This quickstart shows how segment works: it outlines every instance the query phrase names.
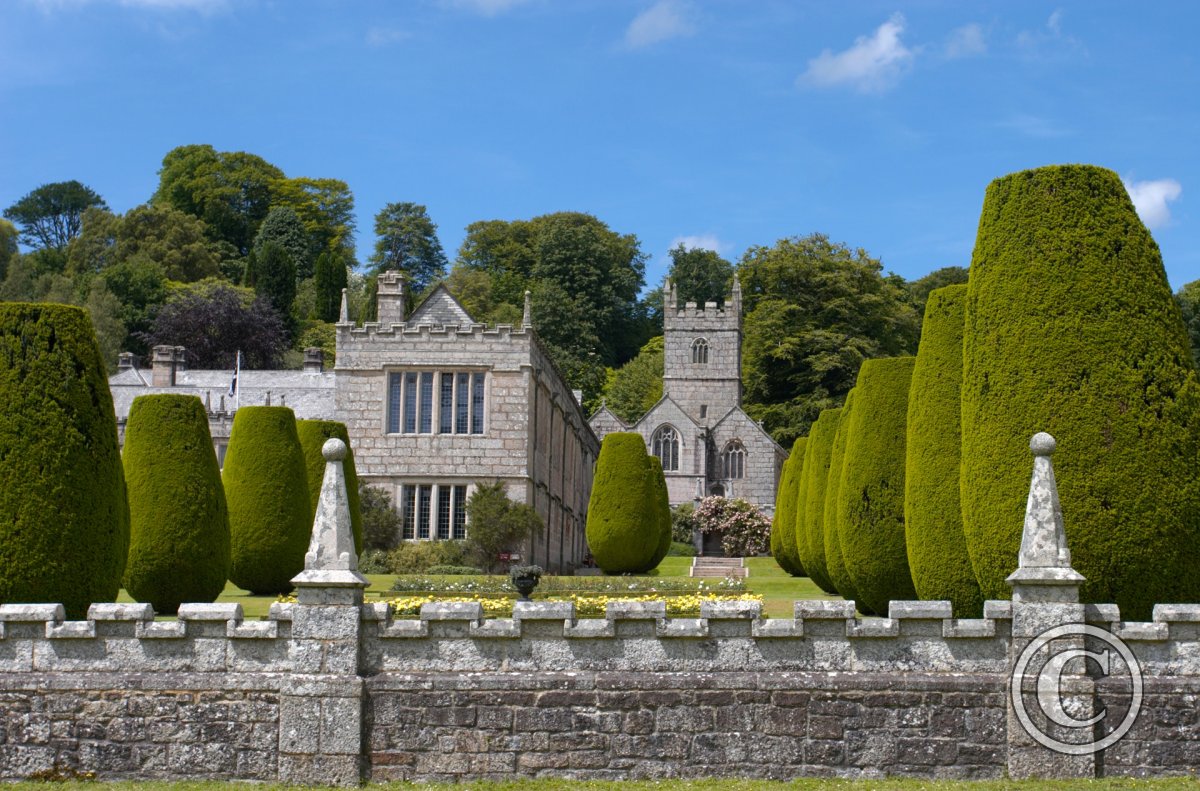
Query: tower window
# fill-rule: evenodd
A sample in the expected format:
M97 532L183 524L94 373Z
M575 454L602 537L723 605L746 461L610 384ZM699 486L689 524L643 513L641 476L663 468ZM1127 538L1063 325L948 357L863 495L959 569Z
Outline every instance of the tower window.
M664 471L673 471L678 470L679 454L679 436L676 430L667 424L657 429L652 439L652 453L660 459Z
M728 443L722 453L722 477L726 479L742 479L745 475L745 466L746 452L744 446L739 440L735 439Z
M693 341L692 348L692 364L707 364L709 360L709 345L706 339L702 338L698 338Z

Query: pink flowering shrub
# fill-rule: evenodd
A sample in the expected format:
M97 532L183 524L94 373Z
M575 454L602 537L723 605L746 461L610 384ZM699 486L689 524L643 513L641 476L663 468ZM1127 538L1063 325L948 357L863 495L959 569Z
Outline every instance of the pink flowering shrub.
M715 533L722 535L722 547L726 557L752 556L766 553L769 549L771 520L754 506L742 499L730 499L718 496L710 496L701 500L695 509L692 517L702 533L707 535Z

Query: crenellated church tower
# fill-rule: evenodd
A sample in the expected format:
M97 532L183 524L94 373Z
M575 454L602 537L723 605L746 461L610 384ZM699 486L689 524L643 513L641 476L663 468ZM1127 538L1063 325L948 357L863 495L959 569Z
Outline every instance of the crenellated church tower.
M664 287L664 395L675 401L699 426L710 426L741 404L741 289L739 280L735 274L731 298L721 308L713 301L700 306L693 302L678 305L676 286L668 279Z

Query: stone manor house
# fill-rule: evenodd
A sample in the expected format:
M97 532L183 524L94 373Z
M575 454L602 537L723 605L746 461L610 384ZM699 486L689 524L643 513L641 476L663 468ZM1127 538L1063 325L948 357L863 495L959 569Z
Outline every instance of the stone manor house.
M528 297L522 326L477 324L442 285L406 316L404 280L398 272L388 271L378 279L378 320L358 326L349 319L345 296L336 330L336 366L325 371L320 350L307 349L303 371L241 371L237 400L228 394L232 370L188 370L183 348L164 346L154 348L149 372L137 369L130 354L124 354L109 384L122 433L134 397L152 393L183 392L198 395L206 404L218 459L223 461L237 405L287 405L301 418L339 420L347 425L359 479L389 492L402 515L402 539L441 540L466 537L465 504L477 481L503 480L512 499L534 505L546 525L544 531L532 537L521 558L552 571L570 571L586 557L585 523L599 441L589 426L579 402L551 360L530 324Z
M788 452L743 411L741 373L741 286L735 275L731 297L721 309L715 302L678 304L676 287L668 280L664 287L664 374L662 399L631 427L604 406L590 418L591 427L600 438L613 431L633 431L642 435L652 453L662 461L672 506L713 495L741 498L773 514L778 479Z

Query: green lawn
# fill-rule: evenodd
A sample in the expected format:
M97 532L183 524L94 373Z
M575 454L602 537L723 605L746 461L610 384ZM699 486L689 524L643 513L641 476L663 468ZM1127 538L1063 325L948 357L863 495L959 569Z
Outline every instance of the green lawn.
M1108 778L1088 781L938 781L907 779L865 780L806 779L789 781L738 780L734 779L638 781L574 781L558 779L516 779L509 781L486 781L457 784L427 784L393 783L367 786L382 789L421 789L425 791L449 791L455 789L470 791L552 791L556 789L575 791L718 791L889 791L1181 791L1195 791L1200 785L1195 778L1141 779ZM54 784L55 788L67 791L222 791L232 788L246 788L245 784L210 781L176 782L137 782L105 783L68 781ZM46 782L9 783L4 787L10 791L45 791ZM276 784L254 784L260 791L278 791L303 788Z
M840 597L827 595L807 578L793 578L786 574L771 557L746 559L751 574L746 580L747 591L763 595L765 614L770 617L791 617L793 601L799 599L836 599ZM256 596L228 583L218 602L238 603L242 605L244 616L248 619L264 618L276 596ZM658 568L646 575L657 577L687 577L693 559L689 557L666 557ZM371 584L366 593L368 601L391 595L390 590L397 575L366 575ZM123 589L117 600L123 602L133 601Z

